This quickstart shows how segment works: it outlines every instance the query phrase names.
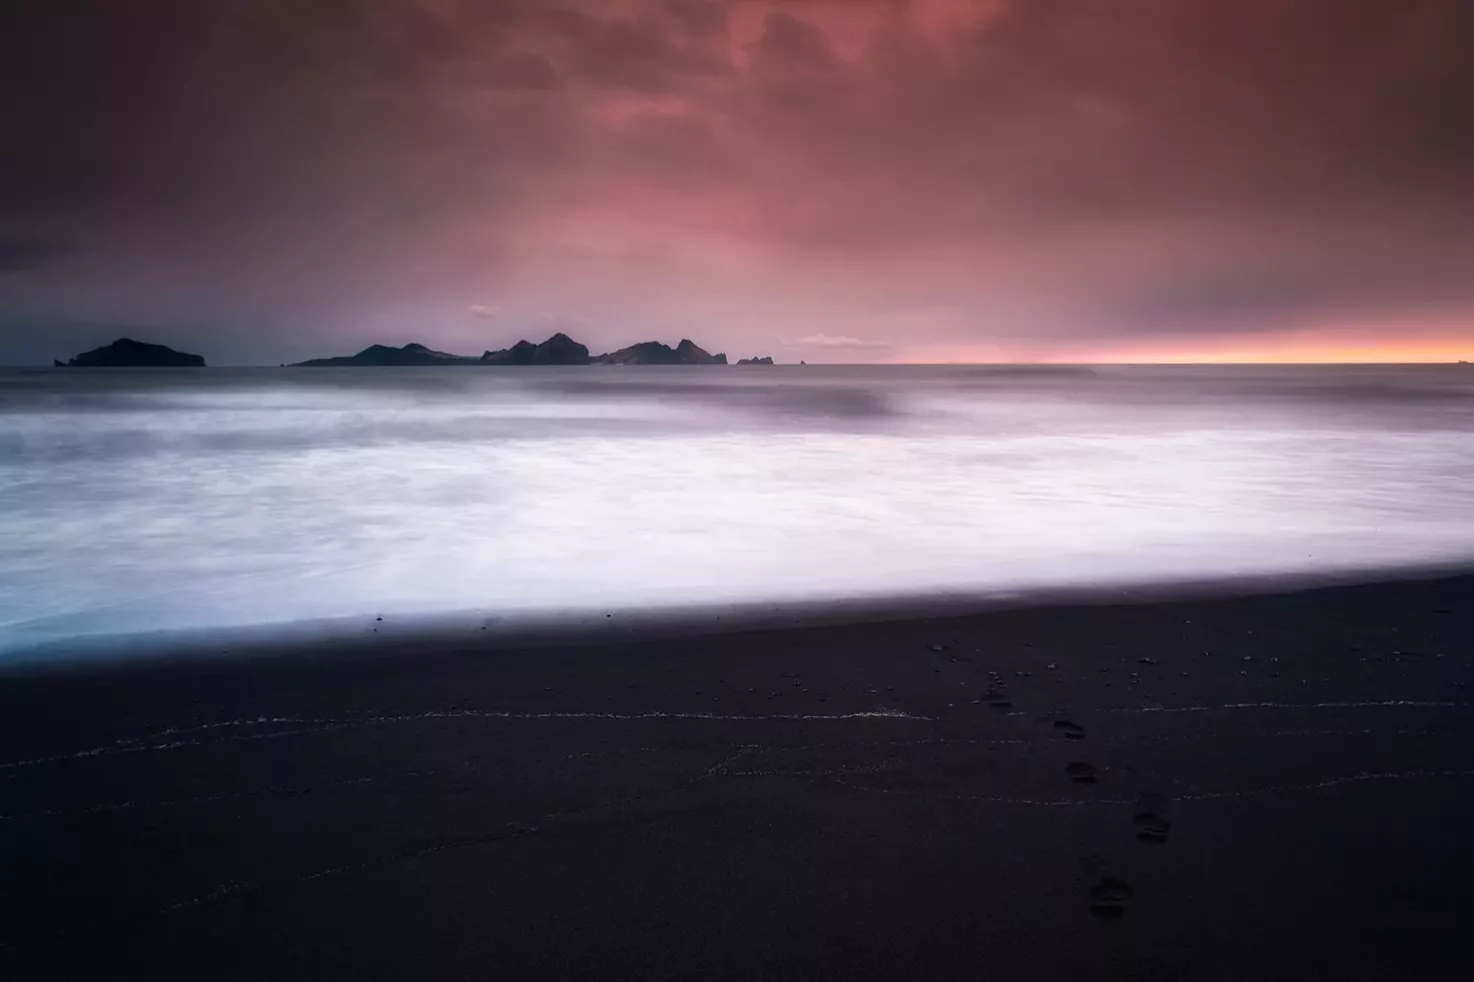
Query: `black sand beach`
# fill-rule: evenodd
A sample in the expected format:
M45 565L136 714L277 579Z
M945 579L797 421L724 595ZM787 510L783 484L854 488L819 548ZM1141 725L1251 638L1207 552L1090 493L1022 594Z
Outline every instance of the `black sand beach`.
M96 668L0 680L0 978L872 978L1147 979L1460 978L1474 971L1467 929L1474 899L1474 578L1449 578L1218 600L1023 609L952 618L516 649L440 641L363 651Z

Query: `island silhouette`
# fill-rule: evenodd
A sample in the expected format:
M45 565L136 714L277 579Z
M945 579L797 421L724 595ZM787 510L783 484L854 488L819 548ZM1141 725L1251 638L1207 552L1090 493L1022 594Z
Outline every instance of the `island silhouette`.
M591 355L588 347L560 331L539 344L521 339L509 348L485 351L481 356L461 355L432 349L415 341L399 347L375 343L354 354L310 359L281 367L412 367L467 366L523 367L609 365L664 366L725 366L730 364L725 353L712 353L686 338L673 347L658 341L644 341L600 355ZM166 346L121 338L108 345L81 353L66 362L53 360L54 367L206 367L203 356L177 351ZM774 365L773 358L764 356L738 360L738 365Z
M124 337L104 346L81 353L64 363L53 359L53 365L60 368L139 367L206 367L205 359L200 355L177 351L164 345L141 342Z
M603 354L591 356L587 346L560 332L540 343L521 340L508 348L485 352L479 357L457 355L433 350L421 344L413 343L398 347L375 344L353 355L311 359L289 367L352 367L474 365L510 367L611 365L662 366L724 366L730 364L725 353L711 353L687 338L673 347L657 340L641 342ZM742 364L772 364L772 358L745 359Z

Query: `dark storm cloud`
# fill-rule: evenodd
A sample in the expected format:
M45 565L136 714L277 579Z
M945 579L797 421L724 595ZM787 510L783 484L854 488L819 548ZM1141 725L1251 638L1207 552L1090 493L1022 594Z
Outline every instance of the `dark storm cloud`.
M1016 111L1048 112L1081 128L1074 166L1053 168L1039 177L1034 190L1092 214L1141 207L1179 211L1319 202L1356 208L1370 196L1448 194L1467 206L1474 155L1474 94L1474 6L1460 0L1247 0L1231 4L1127 0L1121 3L1014 3L1005 17L975 37L965 71L976 87L1022 92Z
M1406 3L1248 0L1186 4L1169 0L1005 4L997 15L940 40L889 29L857 58L826 63L812 27L765 32L761 47L819 67L819 74L769 90L746 105L758 125L799 144L833 185L848 185L831 206L792 213L780 227L798 248L867 256L876 248L975 250L981 266L1018 263L1045 244L1042 265L1016 269L1032 291L1077 295L1076 330L1191 330L1195 325L1259 327L1259 315L1287 318L1366 313L1377 317L1471 301L1474 236L1474 4L1451 0ZM1079 245L1096 237L1110 242L1095 256ZM1122 260L1138 249L1150 254L1133 265Z
M812 80L829 102L811 113L811 144L851 171L928 176L973 194L998 198L1027 218L1093 221L1126 215L1209 213L1250 205L1325 203L1356 208L1371 198L1448 196L1468 205L1474 159L1474 5L1460 0L1244 0L1183 3L1173 0L1046 0L1012 3L970 29L940 40L887 36L853 62L830 63L830 79ZM814 25L772 14L758 46L764 54L822 64L827 42ZM788 107L775 103L760 108L781 118Z
M702 0L23 0L0 10L0 58L12 83L0 88L0 220L85 249L87 265L48 263L34 243L0 244L0 268L31 268L22 305L38 314L84 320L121 305L125 317L176 322L287 323L344 335L441 311L454 318L491 293L509 314L575 302L593 323L700 322L717 346L744 347L744 337L849 336L952 342L1025 336L1049 344L1226 329L1248 331L1331 316L1372 319L1474 309L1474 162L1474 4L1464 0ZM233 343L272 348L267 331Z

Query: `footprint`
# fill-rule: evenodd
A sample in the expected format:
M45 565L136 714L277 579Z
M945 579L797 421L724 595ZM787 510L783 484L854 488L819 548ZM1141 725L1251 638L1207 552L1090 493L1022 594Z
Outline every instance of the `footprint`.
M1095 766L1089 763L1076 761L1067 764L1065 770L1067 776L1072 783L1083 784L1097 784L1097 770Z
M1152 792L1143 792L1136 797L1133 815L1133 823L1139 840L1145 843L1162 844L1167 841L1171 823L1166 817L1170 803L1166 797Z
M1156 813L1147 811L1137 813L1133 819L1138 840L1145 843L1154 844L1162 844L1166 843L1170 829L1170 822Z
M1054 727L1059 730L1066 739L1079 740L1084 739L1085 735L1085 729L1072 721L1064 720L1055 720Z
M1134 897L1134 891L1126 882L1113 877L1105 876L1089 891L1089 910L1092 915L1101 919L1118 919L1123 917L1130 902Z

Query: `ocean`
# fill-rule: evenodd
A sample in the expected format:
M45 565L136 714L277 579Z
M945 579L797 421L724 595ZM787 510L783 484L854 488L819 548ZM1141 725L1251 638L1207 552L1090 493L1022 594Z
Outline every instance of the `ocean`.
M44 645L130 635L326 622L355 625L439 615L499 618L934 594L996 596L1043 589L1106 587L1258 575L1339 573L1474 560L1474 370L1466 366L1266 367L783 367L769 368L10 370L0 372L0 657Z

